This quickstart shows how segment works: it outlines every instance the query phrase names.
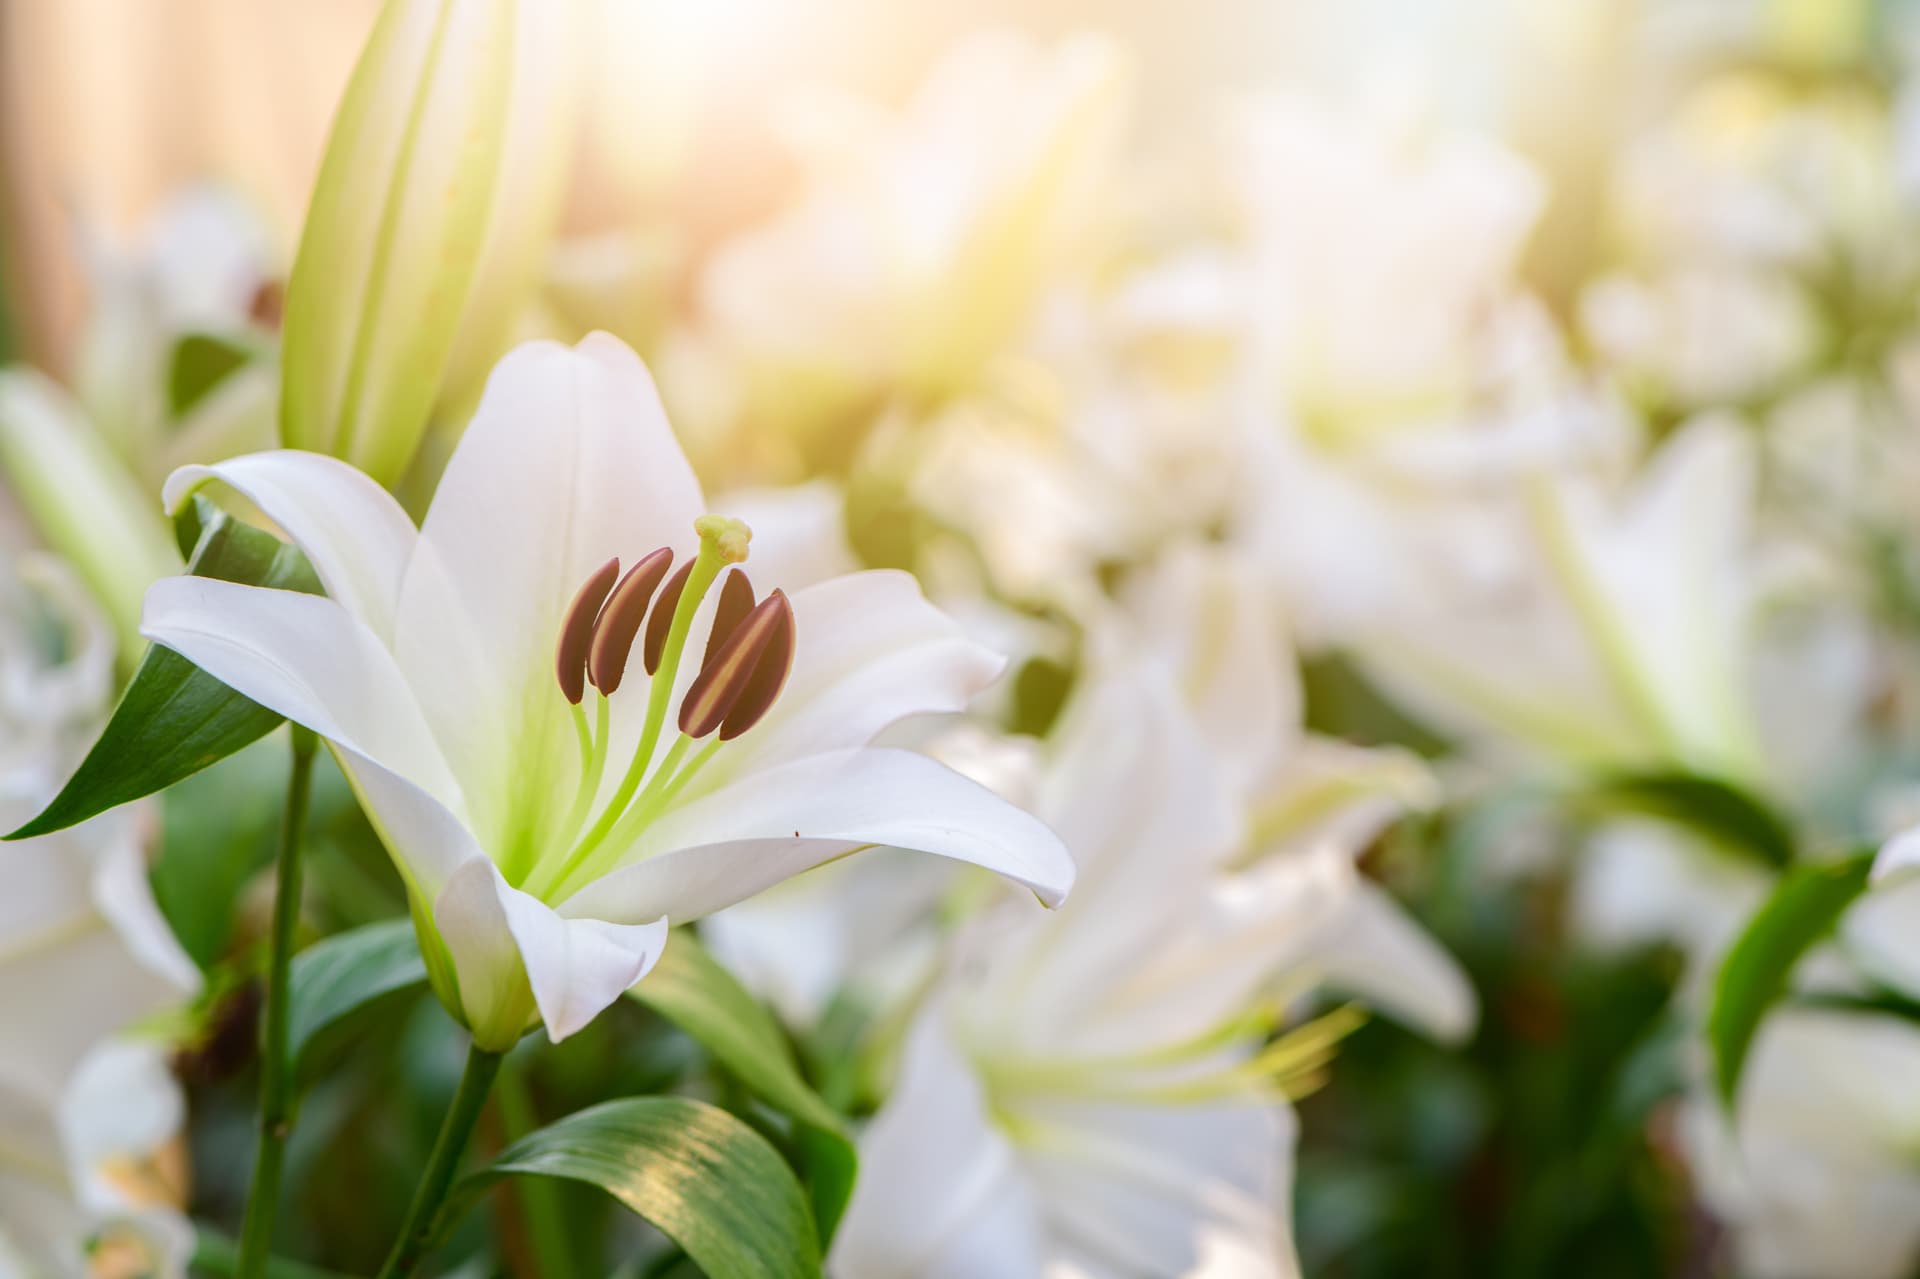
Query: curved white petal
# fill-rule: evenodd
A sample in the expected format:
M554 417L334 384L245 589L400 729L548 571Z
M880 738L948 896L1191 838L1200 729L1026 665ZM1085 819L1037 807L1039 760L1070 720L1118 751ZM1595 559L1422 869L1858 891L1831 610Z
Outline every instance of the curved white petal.
M910 715L958 711L1002 672L1004 660L968 637L954 620L927 601L913 576L896 570L873 570L834 578L793 593L795 651L792 673L771 713L743 739L724 765L726 777L819 753L865 745L889 725Z
M1041 1279L1045 1258L1037 1203L1007 1136L992 1124L982 1086L944 1031L940 1005L926 1011L909 1037L896 1086L860 1142L861 1174L833 1246L827 1270L838 1279L963 1279L991 1275L999 1279Z
M1920 869L1920 826L1896 836L1883 845L1877 856L1871 873L1874 881L1880 883L1897 876L1904 876Z
M168 1047L158 1042L116 1038L95 1046L78 1066L58 1105L59 1123L74 1186L82 1203L92 1212L104 1214L139 1206L108 1174L114 1162L143 1162L184 1130L187 1106L181 1087L167 1067Z
M1023 1110L1021 1118L1033 1126L1027 1158L1057 1236L1113 1273L1275 1279L1296 1273L1286 1203L1295 1123L1285 1103L1247 1101L1174 1107L1102 1103L1062 1103ZM1212 1271L1202 1268L1210 1257L1224 1268ZM1252 1268L1225 1268L1228 1258Z
M1303 702L1295 656L1276 601L1262 578L1234 555L1218 547L1185 545L1172 549L1125 594L1130 635L1116 638L1118 647L1160 665L1186 696L1188 705L1218 764L1243 792L1252 790L1264 768L1278 755L1284 755L1300 736Z
M573 771L528 767L528 761L570 760L573 740L567 705L553 683L552 654L559 624L574 593L591 571L615 555L627 564L665 544L689 554L695 542L692 522L703 512L701 491L662 411L651 379L636 355L611 336L594 334L575 347L537 341L516 348L497 364L478 409L440 480L400 593L394 652L468 797L471 818L490 850L510 849L529 838L558 791L572 792Z
M499 1051L514 1044L528 1020L528 995L555 1043L577 1032L651 970L666 943L669 922L663 918L642 925L618 925L595 919L563 918L537 899L508 885L491 862L475 857L453 874L435 905L434 921L454 960L463 1006L476 1042Z
M197 489L214 480L227 484L257 506L308 557L330 596L390 645L401 582L418 536L411 519L386 490L349 464L325 455L295 450L278 450L241 456L210 465L188 465L175 470L166 481L162 498L170 515L178 512Z
M888 846L931 853L979 865L1025 885L1050 906L1064 899L1074 880L1073 861L1056 836L1040 821L932 760L903 750L868 749L815 756L752 776L665 815L643 835L635 853L644 858L588 885L560 908L565 915L637 922L663 916L682 924L738 902L792 876L866 846Z
M1478 1011L1474 990L1455 960L1378 885L1361 879L1315 957L1328 986L1351 995L1446 1043L1460 1043L1473 1031Z
M430 900L457 864L477 849L463 823L462 794L392 657L371 632L340 605L325 598L194 577L174 577L157 582L148 592L142 630L149 639L177 652L225 684L324 737L343 755L342 763L403 871Z

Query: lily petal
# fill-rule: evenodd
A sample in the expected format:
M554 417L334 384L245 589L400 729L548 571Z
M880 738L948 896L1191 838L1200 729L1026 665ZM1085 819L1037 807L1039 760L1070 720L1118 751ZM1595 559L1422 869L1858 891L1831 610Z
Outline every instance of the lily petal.
M792 593L796 642L793 671L773 710L741 743L741 753L726 761L726 777L820 753L865 745L887 726L912 714L956 712L1001 674L1005 660L968 637L954 620L926 600L913 576L894 570L875 570L838 577Z
M667 814L642 836L637 861L588 885L560 907L566 916L638 921L663 916L682 924L735 903L806 870L867 846L889 846L931 853L979 865L1029 887L1045 904L1058 905L1074 881L1073 861L1056 835L1038 820L929 758L901 750L869 749L816 756L757 774Z
M572 771L525 767L529 760L571 760L572 731L565 703L552 683L551 652L565 610L580 582L613 555L629 562L665 544L684 554L694 541L693 522L703 511L700 489L663 413L651 379L637 357L616 339L596 333L574 348L542 341L519 346L496 366L478 410L440 481L401 591L394 652L463 785L482 841L503 858L530 840L548 808L563 808L574 781Z
M156 582L147 594L142 630L149 639L175 651L227 685L324 737L344 756L342 763L412 886L431 898L458 864L478 849L462 822L463 796L392 657L368 628L335 602L320 597L195 577L173 577Z
M665 946L669 929L665 917L640 925L618 925L595 919L563 918L537 899L508 885L490 861L477 857L462 865L450 878L435 907L435 922L454 959L463 1004L477 1043L498 1049L513 1045L527 1021L529 994L555 1044L580 1030L650 971Z
M1878 885L1896 877L1905 877L1920 869L1920 826L1897 835L1882 846L1876 858L1871 872L1873 881Z
M294 450L278 450L238 457L211 465L184 466L171 473L162 492L167 512L177 513L197 489L215 480L225 483L259 507L308 557L330 596L390 645L401 582L418 535L411 519L386 490L349 464L325 455Z
M1406 913L1385 889L1363 878L1357 882L1337 925L1327 931L1315 957L1327 985L1342 993L1349 994L1444 1043L1461 1043L1473 1030L1478 1011L1474 990L1454 959Z
M922 1276L958 1279L987 1274L1012 1279L1040 1279L1045 1269L1037 1200L1006 1135L990 1122L984 1090L942 1026L944 1007L937 1004L918 1021L904 1051L899 1082L861 1141L862 1173L834 1243L828 1271L842 1279L905 1279Z

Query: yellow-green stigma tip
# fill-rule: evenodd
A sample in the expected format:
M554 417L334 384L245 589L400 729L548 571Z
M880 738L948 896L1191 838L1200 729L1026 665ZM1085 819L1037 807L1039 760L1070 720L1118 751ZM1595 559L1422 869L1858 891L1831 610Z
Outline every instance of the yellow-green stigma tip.
M703 544L712 546L724 562L736 564L748 559L748 545L752 536L750 528L743 522L731 517L709 514L694 520L694 527Z

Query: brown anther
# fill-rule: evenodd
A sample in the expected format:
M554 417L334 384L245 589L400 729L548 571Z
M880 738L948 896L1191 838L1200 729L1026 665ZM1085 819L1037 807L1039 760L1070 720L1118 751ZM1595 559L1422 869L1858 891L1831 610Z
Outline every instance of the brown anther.
M719 733L720 741L731 741L748 731L761 721L777 700L790 673L794 657L795 623L791 606L783 591L775 589L761 607L779 601L777 630L767 645L745 687L724 720Z
M611 696L621 683L635 639L654 593L672 565L673 554L670 548L662 547L644 557L628 571L606 600L593 630L587 658L587 673L591 682L603 695Z
M776 590L752 610L739 624L689 688L681 707L678 722L681 731L692 738L701 738L723 726L758 680L763 666L771 665L776 669L770 694L765 695L765 705L734 733L742 732L760 717L783 681L790 661L793 624L791 608L783 592Z
M690 559L668 580L655 603L647 624L643 645L643 662L647 674L652 675L658 670L675 613L695 561Z
M726 575L714 614L702 661L703 667L711 663L717 651L752 609L755 603L752 587L744 572L733 568Z
M248 303L248 317L261 328L276 331L281 329L285 310L286 290L281 280L271 278L262 281L256 288Z
M556 657L556 670L560 687L570 703L578 706L584 695L587 653L596 617L602 604L613 587L619 571L618 557L608 561L593 573L579 589L568 607L560 629Z

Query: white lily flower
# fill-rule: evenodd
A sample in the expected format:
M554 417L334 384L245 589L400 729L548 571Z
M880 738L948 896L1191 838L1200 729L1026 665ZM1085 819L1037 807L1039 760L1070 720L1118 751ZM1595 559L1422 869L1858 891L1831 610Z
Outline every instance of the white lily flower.
M1359 647L1373 672L1410 706L1491 749L1575 768L1679 767L1739 779L1754 779L1764 768L1744 667L1758 575L1750 522L1756 479L1753 444L1735 422L1709 419L1693 424L1665 444L1628 490L1610 494L1589 483L1537 481L1529 489L1530 562L1473 592L1432 591L1364 638Z
M1122 593L1121 612L1092 634L1094 667L1141 663L1180 691L1214 763L1244 816L1245 833L1235 865L1247 867L1314 856L1329 849L1356 860L1393 819L1437 805L1440 785L1426 764L1404 749L1362 747L1308 732L1296 658L1277 600L1243 556L1223 547L1186 544L1172 548ZM1392 1012L1436 1037L1455 1042L1470 1032L1477 1016L1475 992L1452 958L1376 883L1358 876L1315 957L1328 985Z
M215 478L244 493L305 551L330 593L327 599L183 576L150 591L144 630L230 685L325 737L386 842L406 885L435 989L485 1048L506 1048L538 1020L556 1041L576 1032L652 967L671 924L697 919L805 870L871 845L908 847L974 862L1024 883L1050 905L1064 898L1074 872L1061 843L1037 821L919 754L869 747L875 733L906 714L955 709L999 672L999 660L962 637L902 573L859 573L760 601L739 570L749 533L738 521L703 514L703 498L637 356L599 333L573 348L532 342L502 360L418 530L374 481L338 461L299 452L264 453L178 473L168 485L169 507ZM616 556L634 565L618 587Z
M1762 1026L1752 1050L1731 1126L1714 1098L1700 1096L1690 1105L1682 1131L1702 1196L1732 1233L1740 1273L1759 1279L1799 1279L1812 1274L1840 1279L1898 1279L1911 1273L1920 1255L1920 1175L1912 1156L1920 1144L1920 1101L1910 1083L1920 1066L1920 1032L1895 1018L1832 1010L1796 1009L1775 1011Z
M862 1141L862 1174L828 1262L836 1279L904 1279L908 1276L1294 1275L1288 1204L1293 1121L1285 1095L1320 1069L1348 1014L1267 1041L1281 1014L1272 995L1275 976L1297 968L1311 980L1316 945L1334 928L1354 876L1347 858L1334 852L1231 872L1238 828L1231 794L1177 701L1151 677L1110 681L1085 694L1040 785L1037 805L1074 851L1082 872L1074 900L1053 917L1009 906L975 921L958 941L954 968L913 1025L897 1085Z
M1261 486L1245 517L1245 534L1280 585L1302 643L1317 647L1342 641L1393 613L1398 600L1440 578L1482 581L1509 557L1503 523L1522 476L1538 471L1581 470L1611 464L1629 433L1608 399L1582 383L1545 310L1521 294L1515 267L1543 201L1542 183L1521 159L1492 141L1376 111L1345 121L1313 103L1274 97L1253 100L1235 117L1222 162L1240 231L1227 287L1238 297L1240 411L1264 426L1244 463L1261 469Z
M50 1279L85 1273L182 1276L193 1237L180 1209L184 1196L183 1101L167 1069L163 1044L116 1037L189 996L200 978L160 915L148 884L143 846L153 824L150 810L109 814L56 835L0 845L0 991L0 1222L0 1273ZM74 582L44 562L28 562L20 579L5 580L0 648L0 816L13 826L38 810L103 710L112 688L112 641ZM69 649L59 662L48 661L23 597L23 583L38 587Z
M1911 234L1913 206L1898 118L1878 97L1848 85L1808 91L1788 78L1753 68L1708 75L1652 129L1624 152L1612 216L1623 259L1618 268L1589 286L1581 305L1584 327L1599 356L1640 394L1683 412L1777 397L1823 369L1834 340L1831 288L1848 292L1844 322L1856 342L1855 360L1888 332L1910 328L1903 315L1920 267Z

